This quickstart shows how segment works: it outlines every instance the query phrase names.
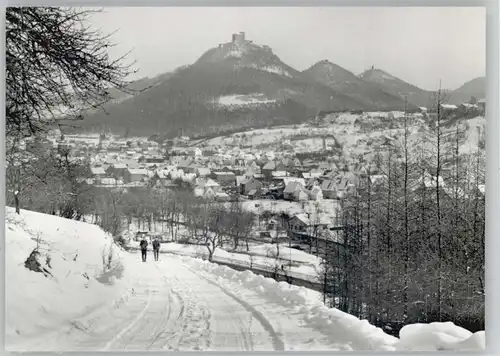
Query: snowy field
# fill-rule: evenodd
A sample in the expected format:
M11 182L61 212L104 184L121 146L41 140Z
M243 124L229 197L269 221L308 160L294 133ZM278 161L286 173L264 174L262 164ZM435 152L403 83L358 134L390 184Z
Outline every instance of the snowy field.
M273 103L277 101L275 100L266 98L264 94L260 93L252 93L254 94L242 95L232 95L220 96L218 99L217 104L221 106L247 106Z
M378 118L390 114L373 112L360 115L346 113L338 115L334 120L335 124L318 127L303 125L292 125L253 130L245 133L237 133L227 136L217 137L207 141L203 144L217 146L226 144L235 145L243 145L247 147L264 147L268 150L277 150L282 144L286 143L293 146L296 152L315 152L323 149L323 141L322 137L326 137L326 143L329 147L333 145L332 135L343 146L344 154L349 155L366 154L373 151L373 147L378 147L383 143L382 139L386 137L397 144L403 132L402 120L402 113L393 113L393 120L400 120L399 128L387 129L371 129L366 132L362 132L359 126L355 125L355 119L371 122L377 122ZM477 151L480 135L484 136L486 121L484 117L477 117L466 121L461 125L466 139L460 145L460 153L471 153ZM423 135L417 131L423 123L418 119L415 124L411 127L410 142L417 142ZM455 128L446 129L451 133ZM373 145L367 145L369 140Z
M336 212L339 207L337 201L332 199L326 199L315 201L310 200L302 202L262 199L256 199L242 202L242 208L248 211L250 211L256 214L260 214L267 210L277 214L282 213L286 213L290 216L306 213L314 214L319 213L319 216L323 219L328 219L334 222L337 217Z
M96 226L32 212L21 210L21 216L16 216L11 208L6 208L6 348L10 351L61 351L84 350L90 351L199 350L233 351L240 350L428 350L484 350L484 331L473 334L450 323L436 323L428 325L411 325L402 329L400 339L387 335L380 329L341 311L325 307L318 293L255 275L251 272L238 272L228 268L190 257L162 255L160 261L141 263L138 253L128 253L112 246L110 237ZM23 263L38 244L40 253L38 260L48 275L27 270Z

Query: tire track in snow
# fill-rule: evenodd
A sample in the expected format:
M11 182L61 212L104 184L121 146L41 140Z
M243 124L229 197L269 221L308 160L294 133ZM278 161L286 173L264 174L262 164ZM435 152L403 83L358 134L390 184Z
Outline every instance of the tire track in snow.
M173 279L163 275L159 267L155 265L164 282L168 286L171 300L172 293L181 304L181 311L176 319L167 330L163 330L158 333L151 344L151 346L156 342L161 342L159 349L182 350L187 342L187 346L196 345L194 348L197 351L204 342L206 347L210 347L210 340L206 337L210 332L210 311L200 304L196 294L186 282L182 281L175 275ZM174 285L181 288L177 290L169 286ZM173 344L171 340L177 337L177 339ZM164 337L165 333L169 335Z
M151 303L153 299L153 293L152 293L150 288L148 288L148 300L146 305L145 306L128 326L120 331L120 332L109 341L101 351L107 351L112 345L123 337L123 335L133 328L143 317L145 313L151 304Z
M249 312L254 316L256 320L260 323L266 332L270 335L272 342L274 351L285 351L285 346L283 341L276 332L271 324L265 316L249 304L232 293L220 285L206 277L202 275L198 272L183 263L185 267L200 278L204 279L209 283L217 287L224 293L233 299L245 308Z

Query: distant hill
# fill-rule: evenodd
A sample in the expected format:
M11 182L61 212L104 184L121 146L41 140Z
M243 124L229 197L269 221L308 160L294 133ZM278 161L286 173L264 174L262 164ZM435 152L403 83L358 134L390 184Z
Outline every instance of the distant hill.
M357 100L361 100L372 106L374 110L400 110L404 108L404 99L397 95L392 94L385 91L377 84L361 79L353 73L327 60L322 60L303 72L303 75L311 80L322 83Z
M268 46L255 44L245 39L243 34L236 34L231 42L221 44L204 52L197 61L174 72L157 77L145 79L134 84L140 89L148 88L134 96L120 96L105 106L107 114L101 111L87 113L81 125L83 129L99 131L105 129L118 133L125 132L135 135L152 135L177 136L180 132L191 135L211 133L242 128L271 126L276 124L301 123L315 116L321 111L367 110L403 108L403 100L357 78L350 71L335 71L349 78L340 83L332 83L321 78L319 66L302 73L283 62Z
M449 98L448 102L452 104L459 104L465 102L469 102L472 96L479 100L486 97L486 77L478 77L467 82L457 89L449 92L448 94Z
M432 105L433 92L427 91L404 81L380 69L373 68L365 71L359 77L365 81L376 84L385 91L401 98L408 97L408 102L418 106L431 107Z

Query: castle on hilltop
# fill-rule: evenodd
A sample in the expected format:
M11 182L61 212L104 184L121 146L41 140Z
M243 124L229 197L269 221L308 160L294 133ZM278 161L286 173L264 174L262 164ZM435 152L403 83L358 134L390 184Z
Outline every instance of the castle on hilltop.
M236 33L232 34L232 43L235 44L248 44L252 43L252 41L246 40L245 37L245 32L238 32L240 33Z
M235 47L246 45L253 44L253 41L245 39L245 32L240 32L238 33L233 33L231 42L227 43L220 43L217 48L222 49L227 47L225 46ZM259 47L265 50L270 52L272 51L270 47L266 45L259 45Z

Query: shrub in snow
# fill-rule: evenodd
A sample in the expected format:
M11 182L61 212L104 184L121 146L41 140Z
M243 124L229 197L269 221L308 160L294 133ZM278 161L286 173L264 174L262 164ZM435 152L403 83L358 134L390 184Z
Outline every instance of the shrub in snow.
M42 273L45 277L52 276L52 274L44 267L43 267L40 261L41 255L37 248L35 248L30 254L28 258L26 260L24 264L26 268L32 271ZM47 257L46 264L50 266L50 257Z

